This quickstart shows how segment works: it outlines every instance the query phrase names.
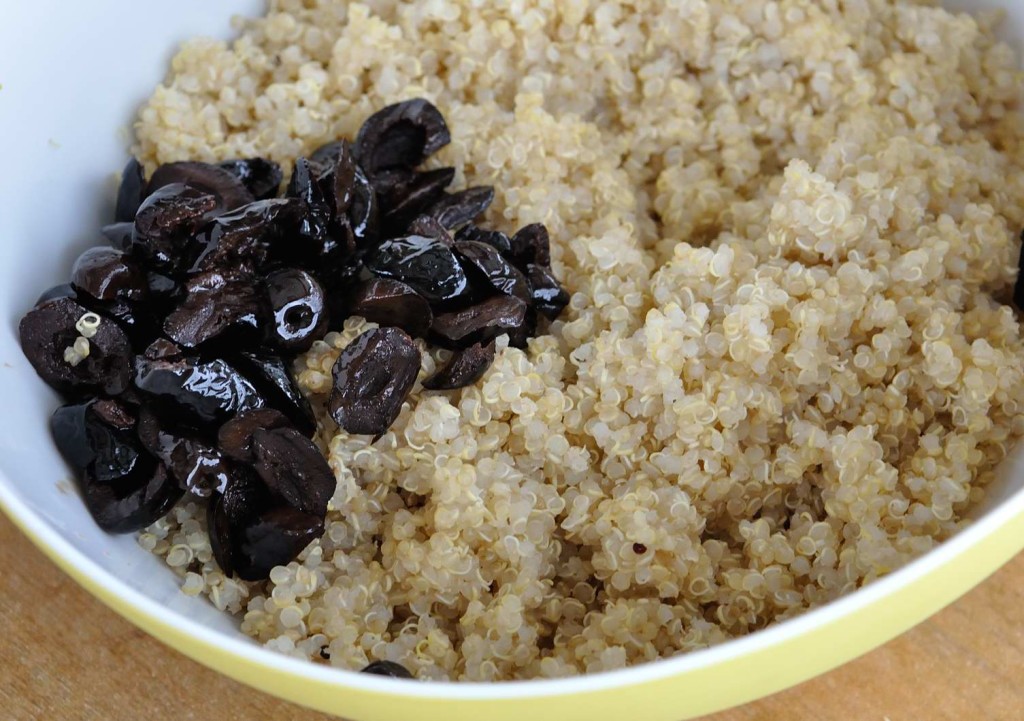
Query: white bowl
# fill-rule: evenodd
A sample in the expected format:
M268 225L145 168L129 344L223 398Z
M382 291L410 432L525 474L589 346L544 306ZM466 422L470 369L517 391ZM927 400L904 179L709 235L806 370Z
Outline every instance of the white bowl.
M100 242L97 229L111 217L115 174L124 164L134 112L161 79L178 42L199 34L228 37L230 13L261 13L263 4L254 0L178 0L172 3L141 3L131 0L91 0L86 3L37 0L30 3L8 3L0 30L0 153L6 170L0 180L0 394L8 410L0 419L0 505L52 559L95 594L145 629L202 662L269 692L362 721L417 719L584 719L588 721L639 716L670 721L723 708L776 690L829 669L887 640L963 593L1024 546L1024 464L1019 453L1007 463L976 523L930 554L861 591L797 619L715 648L622 671L572 679L504 684L421 684L395 681L322 667L280 656L258 647L237 630L236 621L201 600L180 594L176 577L154 556L142 550L131 536L110 536L99 530L88 516L51 441L47 421L58 399L33 373L17 342L17 322L42 289L66 279L71 261L84 247ZM1008 38L1024 39L1024 2L948 2L958 8L994 8L1004 4L1011 15L1003 28Z

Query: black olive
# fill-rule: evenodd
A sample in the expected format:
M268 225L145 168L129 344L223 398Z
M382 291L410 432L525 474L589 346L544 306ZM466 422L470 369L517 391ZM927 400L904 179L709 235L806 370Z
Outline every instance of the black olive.
M51 430L59 450L76 471L83 497L87 508L100 527L107 531L123 533L138 531L162 517L183 494L169 478L165 468L143 450L134 432L135 419L127 407L113 400L94 399L85 403L60 407L51 418Z
M361 166L371 175L383 170L396 167L416 167L432 154L450 142L450 133L442 115L434 105L423 99L413 99L386 107L370 116L359 129L354 148L356 158Z
M130 222L134 220L137 211L145 196L146 184L143 167L133 156L123 169L120 183L117 195L115 213L115 223Z
M455 348L465 348L475 343L490 340L503 333L508 333L510 344L522 348L532 331L532 320L528 304L513 296L496 296L465 309L435 316L432 328L434 339L442 345Z
M101 233L109 242L112 247L123 252L129 252L131 249L135 226L133 221L121 222L106 225L101 228Z
M333 216L346 213L352 201L355 179L356 166L351 147L347 140L339 140L320 147L310 156L309 162Z
M433 375L423 381L423 388L430 390L455 390L472 384L481 378L493 362L495 355L495 349L494 340L485 344L477 343L464 349L455 351L449 361Z
M412 220L432 208L444 195L444 190L451 182L455 174L455 168L446 167L422 172L402 171L390 171L382 175L374 177L372 181L382 211L381 224L384 237L392 237L403 234Z
M279 496L293 508L315 516L324 517L336 486L336 479L323 455L311 440L292 428L258 429L252 434L251 449L254 459L253 468L271 491Z
M243 345L255 345L266 322L267 312L256 288L251 281L235 278L211 271L190 278L185 287L186 292L182 301L165 319L163 329L168 337L185 348L193 348L213 341L239 343Z
M229 520L224 510L222 498L214 494L207 506L207 527L211 548L214 558L221 570L228 578L234 574L235 557L234 546Z
M366 331L341 351L333 370L333 388L328 407L331 416L342 429L353 434L378 435L384 433L397 417L406 398L414 385L421 362L419 351L410 337L402 330L395 328L379 328Z
M1024 231L1022 231L1020 236L1021 246L1021 250L1018 257L1018 273L1014 290L1014 301L1019 309L1024 309Z
M313 342L322 338L326 333L329 321L325 294L319 283L308 272L298 269L290 268L276 271L268 275L265 283L266 293L273 319L268 328L271 342L278 347L291 352L302 352L309 349Z
M258 390L271 406L284 413L295 427L305 434L312 436L316 429L316 420L310 404L298 388L285 361L277 356L264 353L243 352L232 356L232 363Z
M140 207L136 217L132 251L155 270L170 272L182 271L190 267L203 246L192 237L200 227L210 220L211 214L217 206L217 200L214 196L192 187L181 184L172 184L161 188L146 198Z
M403 329L412 336L425 337L432 323L433 316L429 303L407 284L386 278L372 278L359 286L354 293L349 309L351 314L360 316L381 326L393 326Z
M35 370L44 381L61 393L118 395L127 388L131 378L132 354L131 345L127 336L117 323L101 319L92 336L87 339L88 355L84 357L66 356L68 349L73 348L81 333L76 326L90 311L70 297L61 297L49 301L29 311L22 319L19 325L20 342L24 353Z
M202 249L191 267L191 272L200 272L208 270L241 270L253 275L264 265L275 244L290 241L287 235L299 220L301 213L301 205L297 200L281 198L256 201L214 219L196 238Z
M527 264L527 275L532 291L532 301L536 310L551 320L555 320L569 303L570 297L548 269L539 265Z
M326 198L316 177L315 171L306 158L297 158L286 192L286 197L298 199L302 204L303 211L297 229L297 234L303 241L305 255L318 254L327 241L331 212Z
M352 198L347 213L349 224L357 246L364 249L373 246L377 241L379 233L379 216L378 201L375 190L362 169L357 165L354 172Z
M155 414L145 408L140 412L138 424L138 436L146 450L161 461L181 488L198 497L207 498L216 493L223 493L229 478L228 462L219 450L200 440L173 430L166 429Z
M40 306L51 300L62 298L69 298L73 300L77 300L77 292L70 283L63 283L49 288L40 295L35 303L35 307Z
M417 235L438 240L450 247L454 245L454 239L447 229L434 217L427 215L421 215L411 222L408 227L408 235Z
M258 519L260 514L274 507L274 501L269 491L249 467L234 463L230 468L228 481L223 494L213 494L208 509L208 525L212 552L225 575L233 574L240 556L239 548L244 530Z
M404 667L397 663L389 661L373 661L360 672L374 675L378 675L403 679L413 679L412 674Z
M450 230L460 227L472 221L485 212L494 200L494 190L492 186L476 186L455 193L442 195L440 199L433 204L429 212L446 228Z
M150 179L147 192L151 194L163 187L174 184L184 184L214 196L222 213L230 211L250 203L255 199L240 179L228 170L209 163L188 161L163 164L157 168Z
M516 266L525 271L528 264L534 264L550 268L550 243L548 231L542 223L535 223L522 227L511 239L511 255L510 259Z
M291 427L291 422L279 411L269 407L240 412L220 427L217 434L217 444L222 453L233 460L251 464L255 460L252 448L252 439L255 432L261 429L270 430Z
M436 239L413 235L384 241L366 258L366 268L376 275L402 281L414 289L432 304L450 301L466 294L469 288L465 273L448 245Z
M478 241L458 241L453 245L456 255L462 263L470 280L479 292L484 295L489 295L496 291L503 294L512 295L526 302L531 302L531 290L526 278L521 272L507 261L493 246Z
M203 360L186 356L170 341L158 340L147 348L145 354L135 358L135 385L161 415L182 423L201 427L220 424L236 413L266 405L266 400L256 387L232 366L222 359Z
M121 252L109 247L98 246L89 249L82 253L75 262L72 270L71 283L79 291L99 300L108 300L141 301L146 297L148 289L145 274L133 259Z
M324 518L288 507L280 507L264 512L254 521L241 529L235 553L236 572L242 580L255 581L266 579L273 568L291 562L313 541L322 536L324 529Z
M282 170L279 164L271 160L259 157L229 160L218 163L218 167L230 173L241 182L256 200L270 199L276 196L283 178Z
M490 230L484 229L472 224L468 224L460 228L455 234L455 240L460 241L464 240L482 242L495 248L500 253L507 258L511 257L512 249L511 244L511 240L508 235L500 231Z

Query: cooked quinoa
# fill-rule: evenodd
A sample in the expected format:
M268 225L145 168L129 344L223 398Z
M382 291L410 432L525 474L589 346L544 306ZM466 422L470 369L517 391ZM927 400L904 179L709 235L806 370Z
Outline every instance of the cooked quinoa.
M563 318L521 352L499 341L495 364L475 386L443 394L415 389L396 423L380 440L340 433L322 410L335 357L367 324L353 317L297 362L298 381L321 411L319 439L339 480L324 538L258 586L224 578L212 560L202 507L185 504L140 537L183 576L183 590L242 616L242 631L281 652L355 670L376 659L396 660L422 679L493 680L595 672L702 648L802 613L900 567L958 530L1024 427L1024 345L1019 316L1005 303L1015 275L1024 215L1024 80L1011 50L993 38L998 16L953 15L929 3L903 0L787 1L378 0L367 4L274 0L263 19L239 19L234 43L198 40L186 44L139 117L137 151L147 163L260 155L285 163L338 136L352 136L366 116L388 103L423 95L438 105L450 123L453 141L432 163L457 166L456 185L493 184L497 191L488 222L507 231L538 220L551 229L553 268L573 295ZM424 356L421 381L446 355L433 349Z

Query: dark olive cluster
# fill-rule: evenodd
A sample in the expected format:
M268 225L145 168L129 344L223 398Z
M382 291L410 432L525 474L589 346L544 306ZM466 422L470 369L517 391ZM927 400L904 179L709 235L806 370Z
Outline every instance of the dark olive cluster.
M265 579L273 566L291 561L322 529L335 478L312 440L317 421L290 374L290 361L350 315L359 315L381 326L358 337L337 359L328 410L340 427L351 433L380 435L392 424L416 379L421 359L412 336L454 351L449 362L423 384L430 390L451 390L476 382L494 359L494 337L504 333L520 348L536 331L539 317L555 319L569 300L551 272L547 229L530 224L511 236L473 224L494 198L490 186L447 192L455 169L416 170L418 165L449 141L449 130L437 109L423 99L386 107L366 120L353 143L339 139L298 160L281 198L282 171L276 163L259 157L218 163L179 162L162 165L148 179L135 159L124 170L113 223L101 229L109 244L88 249L75 261L70 282L47 290L20 323L21 347L38 374L70 402L56 411L50 424L59 449L78 473L86 505L102 529L133 532L162 517L185 492L207 500L212 549L223 570L249 580Z
M1024 231L1022 231L1020 236L1021 244L1021 249L1018 258L1018 274L1015 285L1014 292L1014 301L1018 308L1024 310Z

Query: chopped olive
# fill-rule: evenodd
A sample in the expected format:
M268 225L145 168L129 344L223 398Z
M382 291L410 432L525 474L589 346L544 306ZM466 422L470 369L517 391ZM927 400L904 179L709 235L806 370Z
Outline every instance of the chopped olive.
M454 245L454 239L447 229L435 218L429 215L421 215L411 222L408 227L407 235L417 235L438 240L449 246Z
M304 210L296 232L303 242L302 251L306 257L315 257L328 241L328 228L331 218L330 208L308 160L304 158L297 158L286 192L287 197L298 199L302 204Z
M273 567L291 562L313 541L324 533L324 518L288 507L270 509L261 514L251 523L240 529L240 539L236 548L234 560L238 576L244 580L253 581L266 579Z
M550 271L543 266L532 264L527 264L527 277L530 284L533 304L537 311L551 320L555 320L561 313L569 302L570 296L561 286Z
M282 269L272 273L267 277L265 285L273 321L269 326L269 336L276 346L291 352L301 352L309 349L313 342L322 338L326 333L329 319L325 294L319 283L308 272L298 269Z
M358 247L366 248L371 246L377 242L379 231L379 217L378 200L374 189L369 180L361 168L357 164L354 175L352 197L347 214L349 224Z
M42 293L35 302L35 307L40 306L51 300L62 298L69 298L73 300L77 300L77 293L73 286L69 283L63 283L51 287Z
M210 215L217 206L217 200L214 196L192 187L181 184L173 184L162 187L151 195L142 203L136 216L132 251L155 270L171 272L181 271L191 266L203 247L192 238L196 231L210 219Z
M334 383L328 406L331 415L341 428L350 433L376 435L386 432L397 416L417 377L421 360L420 354L413 341L404 331L396 328L378 328L366 331L341 351L333 370Z
M258 390L270 406L280 410L299 430L311 436L316 428L316 421L309 403L297 387L286 362L276 355L260 352L242 352L232 357L232 363Z
M483 229L476 225L468 224L459 229L455 235L455 241L462 241L464 240L481 242L493 247L506 258L511 257L512 249L511 244L511 240L507 234L499 231Z
M472 221L485 212L492 202L494 197L494 190L492 186L476 186L451 194L445 194L432 206L430 213L446 228L450 230L460 227Z
M360 672L374 675L378 675L403 679L413 679L412 674L404 667L397 663L389 661L374 661L367 666Z
M1020 236L1021 244L1021 249L1018 258L1018 273L1014 290L1014 301L1018 308L1024 309L1024 231L1022 231Z
M254 201L254 197L239 178L227 169L209 163L189 161L168 163L160 166L151 176L147 192L151 194L164 187L174 184L184 184L214 196L221 211L231 211Z
M46 302L28 312L19 323L20 342L25 355L41 378L59 392L71 394L94 394L117 395L127 388L131 378L132 352L128 337L118 324L95 314L69 297L61 297Z
M259 429L271 430L290 427L291 423L282 413L272 408L260 408L239 413L220 427L217 434L217 440L218 448L228 457L238 461L252 464L254 460L252 441L254 433Z
M530 310L528 304L513 296L496 296L465 309L436 316L432 326L432 333L438 341L445 345L456 348L464 348L478 342L490 340L503 333L508 333L511 345L523 346L532 329Z
M259 157L229 160L219 163L218 167L228 172L240 181L256 200L272 198L277 194L283 178L283 174L280 165L273 161Z
M485 295L489 295L496 291L503 294L515 296L526 302L531 302L531 290L526 278L521 272L507 261L493 246L477 241L457 241L454 246L455 253L462 263L471 282L479 289L486 291Z
M390 278L404 282L433 304L452 300L468 293L468 283L465 273L448 245L437 239L414 235L385 241L366 260L366 268L378 276Z
M444 195L444 190L451 182L455 174L455 168L441 168L422 172L402 171L391 171L383 175L374 177L372 181L382 212L381 224L384 237L389 237L403 233L413 219L432 208Z
M131 250L135 227L134 222L119 222L117 223L109 224L102 227L100 232L109 242L112 247L119 251L128 252Z
M548 231L542 223L535 223L522 227L511 239L511 259L520 269L525 271L527 264L535 264L545 267L550 267L550 243Z
M223 493L227 483L229 471L228 462L219 450L196 438L165 428L158 417L145 407L139 415L138 430L139 439L148 452L160 460L181 489L206 499L215 493Z
M135 386L159 412L180 422L201 427L219 424L238 412L266 405L266 401L253 384L243 376L231 365L219 358L208 360L185 356L174 344L163 340L158 340L148 347L144 355L135 357Z
M139 301L145 298L148 288L144 272L133 259L119 251L109 247L97 246L87 250L78 257L72 269L71 283L78 290L98 300L112 300Z
M255 343L263 326L266 313L257 290L250 281L227 277L219 272L208 272L192 277L186 285L186 293L181 303L167 317L163 326L166 335L184 348L193 348L214 341L250 342Z
M117 195L115 213L115 223L121 223L133 221L137 211L145 196L146 182L142 165L133 156L125 166L122 172L121 179Z
M370 116L359 129L354 148L356 157L361 166L372 175L380 171L396 167L415 167L432 154L450 142L450 133L442 115L435 106L423 99L413 99L386 107Z
M480 379L493 362L495 355L495 343L491 341L485 344L477 343L464 349L455 351L447 363L430 377L423 381L423 388L430 390L453 390L471 385Z
M111 483L100 483L92 480L87 473L81 483L86 507L101 528L111 533L133 533L145 528L166 515L182 496L183 492L169 475L163 463L150 464L151 472L140 481Z
M322 517L326 514L329 501L335 490L336 480L325 458L310 439L292 428L258 429L252 434L251 451L254 458L253 468L271 491L282 498L292 507L309 514Z
M349 308L351 314L360 316L381 326L393 326L403 329L412 336L425 337L432 323L433 316L429 303L407 284L386 278L372 278L359 286L355 292Z
M275 243L287 242L287 234L298 221L301 213L300 203L293 199L267 199L253 202L216 218L195 238L201 249L191 268L192 272L200 272L208 270L243 270L252 275L264 265Z
M318 183L332 214L336 215L345 213L351 204L355 180L356 166L351 147L347 140L339 140L320 147L308 159L312 172Z

